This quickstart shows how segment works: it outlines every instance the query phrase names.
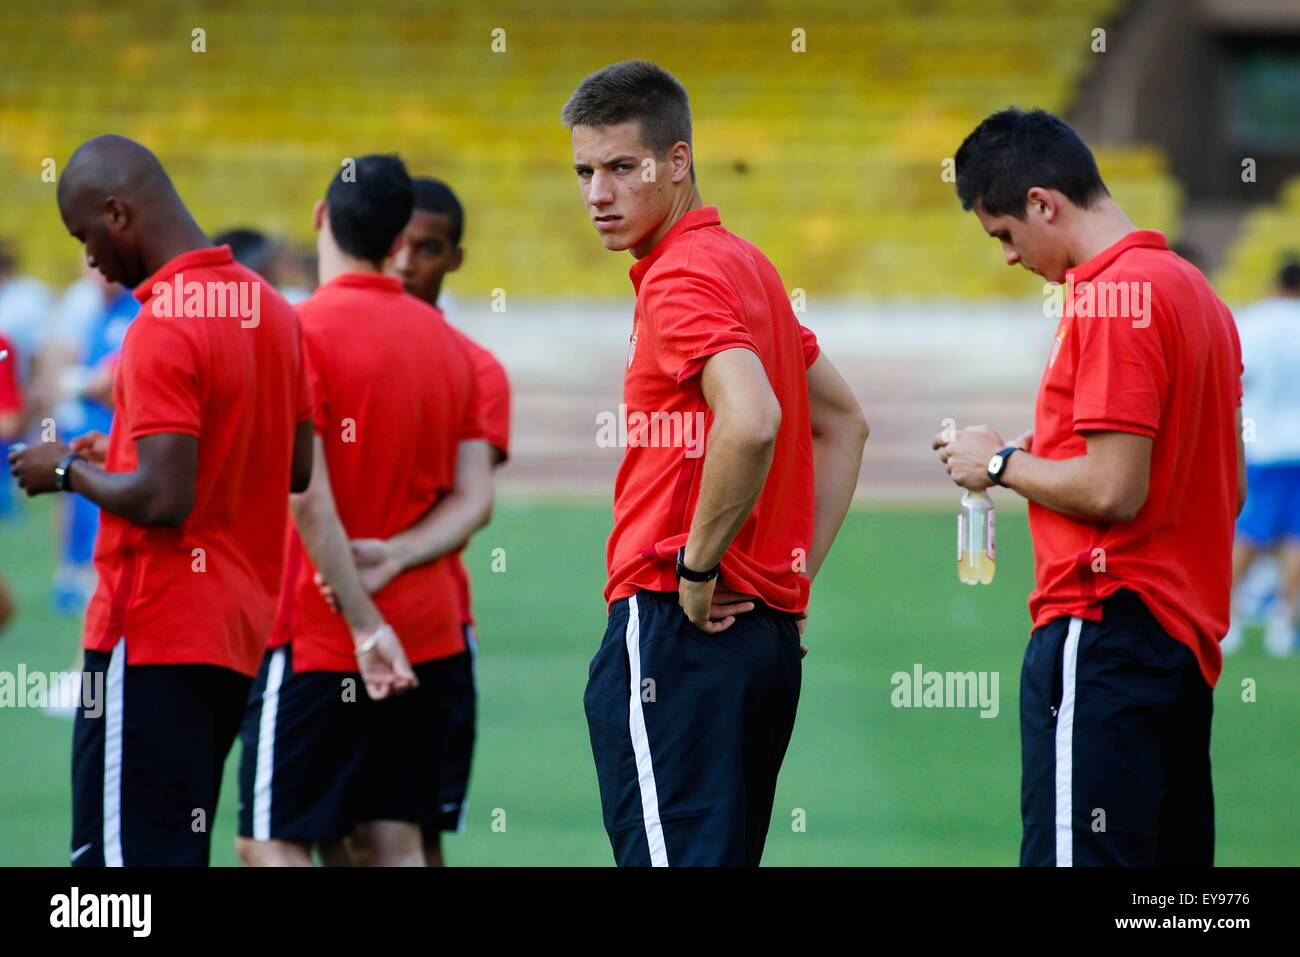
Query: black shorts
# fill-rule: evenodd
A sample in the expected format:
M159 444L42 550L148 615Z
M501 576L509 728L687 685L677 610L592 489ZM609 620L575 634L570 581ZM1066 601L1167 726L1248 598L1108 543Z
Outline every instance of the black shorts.
M477 643L473 625L465 624L464 631L467 650L449 659L454 668L449 735L440 788L440 830L458 833L464 831L464 818L467 805L466 797L476 733L477 677Z
M450 692L455 671L452 657L414 665L419 684L415 690L376 703L368 697L358 672L293 672L291 645L267 651L248 696L239 735L243 744L240 765L239 835L249 838L310 843L342 839L360 822L381 820L404 821L435 829L441 817L438 790L450 722Z
M794 616L759 605L719 635L708 635L693 626L679 607L677 593L644 591L613 603L604 640L592 662L584 700L601 795L604 822L618 865L758 865L766 839L778 775L792 732L801 684L799 637Z
M1100 622L1065 616L1034 630L1026 653L1021 682L1023 866L1212 866L1214 850L1214 811L1210 759L1212 694L1190 649L1166 634L1137 595L1124 589L1105 600Z
M122 638L111 652L85 650L83 687L91 689L76 712L72 753L72 865L77 866L205 866L209 863L210 838L226 758L237 734L251 679L230 669L209 665L126 665L126 638Z

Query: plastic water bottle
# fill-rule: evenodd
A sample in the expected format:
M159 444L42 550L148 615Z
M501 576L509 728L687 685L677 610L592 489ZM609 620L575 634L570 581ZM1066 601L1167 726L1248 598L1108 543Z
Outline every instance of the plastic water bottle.
M983 491L974 492L966 491L962 497L958 514L957 530L958 552L957 556L959 580L965 584L988 584L992 582L995 572L995 506L989 495Z

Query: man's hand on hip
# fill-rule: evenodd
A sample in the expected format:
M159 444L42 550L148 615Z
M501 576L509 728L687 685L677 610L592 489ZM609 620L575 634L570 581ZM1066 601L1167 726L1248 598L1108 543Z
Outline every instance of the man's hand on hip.
M682 579L678 582L679 604L691 622L699 629L709 634L718 634L733 625L736 615L751 611L756 607L752 600L733 600L731 596L722 596L716 602L714 594L717 578L706 582L697 583Z

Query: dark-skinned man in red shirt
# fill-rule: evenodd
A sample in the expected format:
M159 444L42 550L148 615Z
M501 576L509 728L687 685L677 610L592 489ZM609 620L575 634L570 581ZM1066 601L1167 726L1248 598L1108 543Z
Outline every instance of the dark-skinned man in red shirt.
M296 315L286 301L232 257L229 247L214 247L191 216L155 155L121 136L101 136L82 145L71 157L58 184L59 209L69 233L84 245L89 263L110 281L133 287L142 307L124 342L114 388L116 414L110 435L86 434L73 443L43 442L10 454L12 470L29 495L60 490L81 494L104 510L94 552L99 586L86 613L83 699L74 728L72 864L79 866L206 866L223 767L272 622L282 565L282 528L288 514L288 492L305 490L311 477L311 409Z

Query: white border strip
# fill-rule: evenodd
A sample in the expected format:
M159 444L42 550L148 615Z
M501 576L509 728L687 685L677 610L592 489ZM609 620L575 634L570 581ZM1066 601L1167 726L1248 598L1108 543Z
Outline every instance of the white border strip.
M635 757L643 811L644 823L652 866L661 867L669 866L664 837L659 815L657 791L641 699L641 668L639 644L639 614L636 594L628 598L628 619L625 636L630 671L629 728Z
M1071 616L1062 655L1062 696L1058 710L1055 738L1055 839L1056 867L1073 866L1072 755L1078 645L1083 619Z
M267 684L262 696L262 704L260 713L253 801L253 839L261 841L271 841L271 824L272 790L274 766L274 748L280 689L283 681L286 647L280 647L273 652L268 665Z
M126 638L122 636L112 650L106 673L105 730L102 811L104 866L109 867L124 867L121 836L121 789L122 785L124 672L126 660Z

